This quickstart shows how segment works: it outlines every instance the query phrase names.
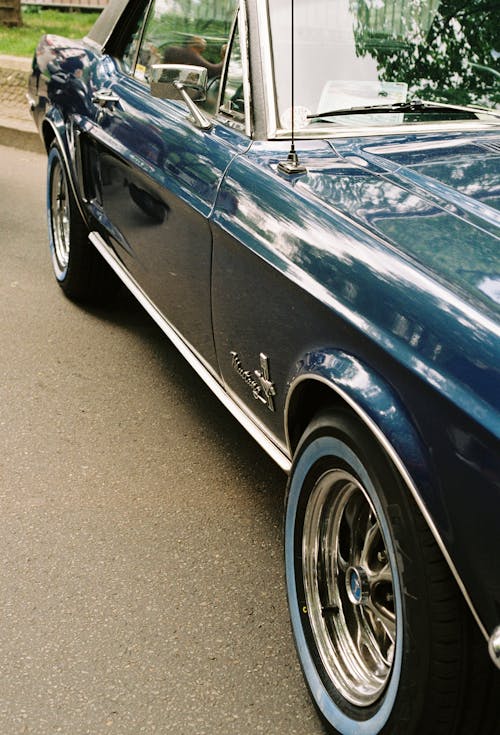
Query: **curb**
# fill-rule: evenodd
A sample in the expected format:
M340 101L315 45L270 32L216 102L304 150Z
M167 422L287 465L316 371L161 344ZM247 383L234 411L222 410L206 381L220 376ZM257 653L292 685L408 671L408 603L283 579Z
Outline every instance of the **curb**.
M14 71L19 71L24 72L29 75L32 67L32 59L28 57L22 57L14 56L10 55L0 54L0 67L4 67L10 69Z
M0 145L17 148L28 151L42 154L46 154L46 150L33 122L33 131L24 129L15 121L11 119L7 120L0 118Z
M6 55L0 55L0 145L12 147L38 153L45 153L45 148L29 112L27 99L28 81L32 65L31 59Z

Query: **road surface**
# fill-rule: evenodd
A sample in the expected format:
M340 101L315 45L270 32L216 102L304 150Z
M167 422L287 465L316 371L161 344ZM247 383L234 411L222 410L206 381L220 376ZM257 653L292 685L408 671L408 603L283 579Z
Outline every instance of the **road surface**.
M256 735L314 735L322 732L301 677L289 628L283 577L281 519L285 477L225 411L132 298L122 295L111 309L83 309L66 300L53 279L49 262L44 208L45 157L0 146L0 213L2 265L0 271L0 557L1 561L0 634L0 733L10 735L175 733L179 735Z

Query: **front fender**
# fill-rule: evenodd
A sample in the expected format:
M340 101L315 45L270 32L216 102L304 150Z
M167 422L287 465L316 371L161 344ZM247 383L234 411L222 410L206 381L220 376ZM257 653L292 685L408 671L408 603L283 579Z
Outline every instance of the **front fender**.
M349 407L372 433L394 464L429 527L451 570L484 636L487 637L486 629L472 603L463 580L452 559L444 539L452 537L449 517L438 486L435 481L436 474L431 456L408 412L389 383L355 357L339 350L323 350L309 353L297 365L291 380L285 408L285 423L290 446L290 428L297 418L300 406L307 402L307 392L319 383L332 392L332 403Z
M299 390L305 381L320 381L334 391L358 416L370 429L389 454L400 470L411 477L412 482L424 492L423 488L433 485L430 479L432 475L431 460L420 437L405 408L389 384L379 375L365 365L358 359L340 350L309 352L297 366L295 374L291 377L285 410L285 419L288 430L294 412Z

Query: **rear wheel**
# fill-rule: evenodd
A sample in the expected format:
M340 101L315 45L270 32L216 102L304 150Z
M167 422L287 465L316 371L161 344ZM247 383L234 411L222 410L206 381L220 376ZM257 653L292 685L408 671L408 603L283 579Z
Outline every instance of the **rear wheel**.
M493 716L489 721L481 693L476 704L467 697L472 661L472 628L467 611L441 553L391 461L367 431L351 414L325 412L315 419L303 437L297 451L288 488L285 528L287 589L293 630L304 675L318 710L331 731L345 735L402 735L497 735L498 723ZM489 662L482 645L480 652L490 670Z
M68 298L78 301L98 301L104 298L113 282L110 270L99 254L88 241L88 230L78 209L71 187L63 156L58 145L54 142L49 150L47 174L47 214L50 250L53 269L57 281Z

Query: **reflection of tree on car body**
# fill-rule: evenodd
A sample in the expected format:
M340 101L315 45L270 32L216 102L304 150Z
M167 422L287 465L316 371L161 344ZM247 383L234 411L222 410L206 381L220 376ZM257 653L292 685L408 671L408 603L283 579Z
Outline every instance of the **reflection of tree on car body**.
M91 117L95 116L95 108L89 104L88 85L85 79L85 66L88 62L86 56L77 50L73 50L78 52L74 55L62 54L47 63L47 70L51 72L50 80L47 85L48 96L52 103L56 95L67 111L82 114Z

